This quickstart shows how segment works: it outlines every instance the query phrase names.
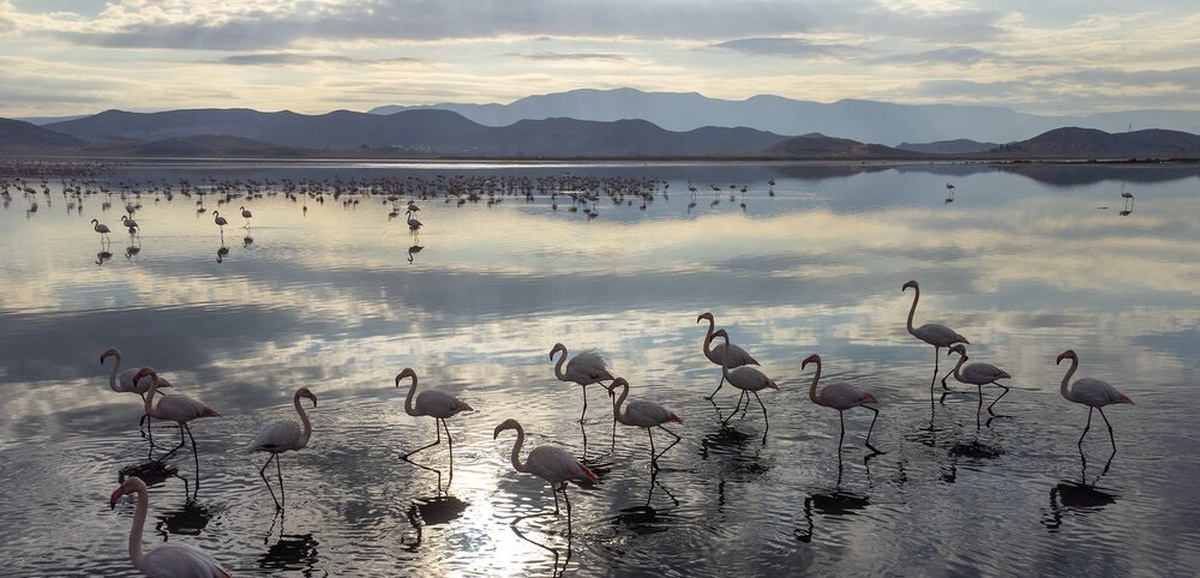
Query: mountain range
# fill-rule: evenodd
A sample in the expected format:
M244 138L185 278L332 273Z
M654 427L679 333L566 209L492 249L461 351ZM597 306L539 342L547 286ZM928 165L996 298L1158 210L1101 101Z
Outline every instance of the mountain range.
M608 158L829 159L1131 159L1200 159L1200 137L1193 133L1165 128L1112 132L1080 126L1053 126L1019 140L980 141L963 137L927 142L908 142L892 147L835 133L807 132L795 135L737 124L721 127L721 121L749 118L716 115L708 125L673 131L649 119L636 117L613 120L591 120L567 117L521 118L498 127L472 120L460 112L427 107L401 110L390 114L338 111L317 115L237 109L197 109L142 113L112 110L89 116L37 125L19 120L0 119L0 150L6 153L85 156L220 157L307 157ZM615 91L580 91L537 97L550 110L584 115L579 106L593 106L592 115L637 113L653 118L663 103L676 102L676 121L681 121L688 102L699 108L728 106L728 102L691 95L653 94L621 90ZM1030 115L979 107L909 107L862 101L846 101L824 106L847 105L858 111L858 125L913 126L938 115L957 120L964 131L989 119L1005 118L1013 125L1032 122ZM781 125L795 120L795 108L785 116L782 109L795 106L796 101L764 97L757 99L776 108ZM811 113L806 122L826 122L825 113ZM529 105L518 100L505 115ZM1172 113L1176 121L1190 119L1189 113Z

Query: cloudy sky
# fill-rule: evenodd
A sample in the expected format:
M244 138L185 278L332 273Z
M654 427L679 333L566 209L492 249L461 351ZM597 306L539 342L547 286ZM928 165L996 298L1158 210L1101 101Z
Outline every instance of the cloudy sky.
M385 104L417 105L446 102L507 103L527 95L587 88L631 87L647 91L698 92L708 97L739 100L763 93L821 102L858 98L910 104L939 103L995 105L1038 114L1070 114L1150 108L1200 110L1200 11L1193 0L617 0L260 0L246 1L120 0L0 0L0 118L89 114L112 108L141 112L198 107L243 107L317 114L337 109L364 111Z

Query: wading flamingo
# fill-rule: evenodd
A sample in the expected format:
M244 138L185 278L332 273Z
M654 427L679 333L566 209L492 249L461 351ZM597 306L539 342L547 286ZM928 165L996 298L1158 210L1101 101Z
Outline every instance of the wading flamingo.
M213 211L214 223L219 226L220 230L223 236L223 227L228 224L227 218L220 216L219 211Z
M966 338L944 325L929 323L913 328L913 319L920 293L919 286L916 280L910 280L903 285L902 290L906 290L910 287L914 289L914 298L907 319L907 329L909 333L921 340L935 347L935 365L933 377L930 386L931 404L933 400L933 388L937 378L940 348L950 346L956 343L970 343ZM943 380L944 389L949 389Z
M721 423L726 424L736 413L744 398L748 409L748 393L753 394L763 411L765 427L764 432L764 441L769 425L766 409L757 392L766 388L779 389L776 383L755 366L747 365L730 369L728 365L730 356L729 340L727 332L723 329L719 329L714 334L714 338L719 337L723 339L726 347L722 364L723 376L730 384L742 391L734 411Z
M844 421L844 411L854 407L863 407L875 413L866 437L865 447L877 453L883 453L870 443L870 438L879 415L879 409L865 404L878 403L877 398L872 394L847 383L837 382L827 385L818 391L818 383L821 373L821 359L819 355L813 353L802 361L801 370L805 369L809 363L814 363L816 369L809 391L810 400L815 404L835 409L839 411L840 431L838 448L840 453L845 434Z
M614 376L608 371L605 359L591 349L583 351L567 361L568 353L567 348L561 343L555 343L549 355L550 359L554 362L556 353L562 352L554 367L555 375L559 380L576 383L583 387L583 408L579 422L583 423L587 407L586 385L613 380ZM566 362L566 368L564 373L563 366Z
M511 462L514 469L519 472L533 474L547 481L551 486L555 504L554 515L559 515L558 492L562 492L567 509L568 529L571 523L571 508L567 492L567 480L588 480L598 482L596 474L563 449L552 446L539 446L530 451L524 464L520 461L519 456L525 437L524 429L517 420L509 418L494 428L494 439L498 438L500 432L509 429L515 429L518 434L511 453Z
M1071 365L1062 381L1060 391L1062 396L1070 401L1088 406L1089 410L1087 423L1078 441L1077 445L1081 446L1084 438L1089 430L1093 409L1098 410L1106 424L1114 453L1116 449L1113 429L1103 411L1102 406L1119 403L1134 403L1130 398L1122 394L1107 382L1093 378L1081 378L1077 380L1069 387L1070 378L1074 375L1079 363L1077 355L1073 350L1066 350L1057 357L1056 364L1060 364L1065 359L1071 359Z
M746 365L759 365L758 361L743 349L736 345L719 344L715 347L710 346L714 339L715 321L712 312L704 312L697 317L697 324L702 320L708 320L708 328L702 346L704 355L713 363L719 365L723 363L725 349L730 349L730 358L731 368ZM722 377L717 388L711 394L704 398L711 400L723 385L725 381L723 372Z
M108 226L104 224L99 222L98 219L92 219L91 222L93 226L94 231L102 235L102 241L108 241L109 239L108 234L111 232Z
M317 404L317 397L306 387L300 387L293 395L293 405L300 418L302 425L287 419L279 420L264 427L246 449L247 453L260 452L267 452L271 454L260 470L260 476L267 486L278 509L282 511L285 501L285 495L280 465L279 454L291 450L299 450L305 447L311 438L312 430L311 422L301 402L302 398L311 399L314 409ZM266 469L273 460L276 464L281 496L276 497L265 474Z
M646 430L650 443L651 465L653 469L658 470L657 460L681 440L680 436L664 427L664 423L673 422L682 424L682 420L673 412L654 402L642 400L632 400L625 404L629 391L629 384L627 380L621 377L616 377L607 388L610 393L614 393L617 386L623 388L613 407L614 420L626 425L640 427ZM658 427L675 438L673 442L661 452L656 453L654 445L652 427ZM620 409L624 403L624 412Z
M989 414L994 416L993 406L1010 391L1008 387L996 381L1000 379L1012 378L1007 372L991 364L979 362L963 365L969 358L964 346L960 343L949 347L948 354L957 353L960 357L953 371L954 378L964 384L976 384L979 394L979 403L977 409L977 416L982 408L982 384L993 384L1005 390L988 407Z
M189 438L198 464L198 457L196 453L196 443L187 423L195 419L206 417L220 417L220 414L210 407L196 400L182 394L164 395L155 405L154 397L161 384L157 374L152 368L144 367L134 376L135 383L147 378L151 381L145 398L144 406L145 414L152 418L169 421L173 421L179 425L181 434L181 443L158 460L166 459L185 445L184 433Z
M239 206L240 214L246 221L244 228L249 228L249 221L252 217L252 212L243 206Z
M127 369L120 373L122 358L120 351L115 347L109 347L100 357L100 364L104 364L107 358L114 357L115 361L109 376L109 386L115 392L123 392L136 393L144 400L150 385L150 379L138 382L134 379L141 367ZM158 383L160 388L172 387L168 380L160 377Z
M440 444L440 432L444 428L446 432L451 459L453 461L453 445L452 438L445 420L462 411L473 411L472 407L448 393L439 390L433 389L423 391L414 398L418 383L418 379L414 370L410 368L404 368L395 378L395 384L398 388L402 380L407 377L413 379L405 401L405 412L411 416L429 416L435 418L435 430L438 438L433 442L404 454L405 459L415 453L427 448Z
M213 556L191 545L174 542L162 544L148 552L143 552L142 545L143 530L148 510L148 490L144 481L136 476L127 479L110 495L110 508L115 509L117 503L124 495L137 494L137 505L129 537L129 556L133 564L143 575L153 578L163 577L182 578L230 578L231 574L216 561Z

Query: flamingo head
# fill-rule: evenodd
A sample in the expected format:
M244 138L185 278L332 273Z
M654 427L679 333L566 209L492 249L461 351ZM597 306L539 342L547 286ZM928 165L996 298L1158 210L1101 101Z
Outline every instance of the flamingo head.
M717 330L713 332L713 337L712 335L713 340L719 337L724 339L727 344L729 343L729 338L728 334L726 330L722 328Z
M906 290L911 287L915 289L915 290L919 290L918 282L915 280L910 280L904 284L901 291Z
M98 221L99 220L94 218L94 219L91 220L91 224L95 225L99 223Z
M116 347L111 347L104 352L103 352L100 358L100 362L102 365L107 357L114 356L119 356L120 354Z
M960 343L955 344L948 348L947 353L948 357L952 353L956 353L966 358L967 354L964 346Z
M810 363L815 363L819 365L821 361L819 354L811 354L803 360L801 365L802 371Z
M629 387L628 381L622 377L615 377L607 387L608 392L610 396L615 395L615 389L621 386Z
M312 401L313 407L317 407L317 396L310 391L308 387L302 387L294 394L298 397L301 397L309 399Z
M115 509L116 504L126 495L140 491L145 491L146 487L144 482L139 478L134 475L124 480L124 481L110 496L110 509Z
M706 320L710 322L710 323L714 323L714 315L710 312L701 313L697 318L696 322L698 323L702 320Z
M509 429L516 429L520 430L521 426L517 420L509 418L495 427L493 439L497 438L501 431Z
M1056 365L1061 363L1064 359L1068 359L1077 360L1078 359L1076 353L1072 350L1066 350L1057 357L1056 361Z
M567 350L565 346L561 342L555 344L549 354L550 359L553 360L556 354L561 351L565 354Z
M149 367L143 367L135 374L134 379L134 383L136 384L143 378L147 376L152 376L152 384L157 385L158 381L158 376L155 370Z
M405 378L411 377L415 382L417 378L414 370L411 368L404 368L395 378L395 383L396 387L399 387L400 382Z

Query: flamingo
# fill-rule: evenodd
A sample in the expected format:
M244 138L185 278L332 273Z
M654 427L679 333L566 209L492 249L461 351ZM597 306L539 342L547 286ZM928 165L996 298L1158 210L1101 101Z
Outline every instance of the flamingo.
M1067 400L1089 406L1088 420L1077 444L1081 446L1084 438L1089 430L1093 409L1099 410L1100 414L1105 421L1114 453L1116 449L1113 429L1103 411L1102 406L1119 403L1134 403L1130 398L1120 393L1110 384L1102 380L1091 378L1081 378L1075 381L1072 387L1068 387L1069 379L1074 375L1079 363L1077 355L1073 350L1066 350L1057 357L1056 364L1060 364L1065 359L1071 359L1071 365L1062 381L1060 391L1062 396Z
M451 459L453 459L453 445L452 438L445 420L462 411L474 411L471 406L448 393L434 389L426 390L417 395L414 404L414 394L417 388L418 379L414 370L410 368L404 368L395 378L396 387L399 387L401 381L408 376L413 380L405 401L405 412L411 416L430 416L435 418L436 441L409 452L402 456L405 458L424 449L440 444L440 435L442 428L446 430Z
M1009 392L1009 387L998 383L997 380L1012 377L1007 372L991 364L985 363L973 363L963 366L969 358L963 344L955 344L949 348L948 353L957 353L960 357L953 371L954 378L962 383L977 385L979 393L979 404L977 410L977 416L982 408L982 384L993 384L1005 390L988 407L989 414L994 415L993 406L1005 395Z
M122 215L121 219L123 224L127 229L130 235L135 235L139 229L139 225L136 220L133 219L126 215Z
M231 578L231 574L220 565L212 555L191 545L172 542L163 544L147 552L143 552L142 537L148 510L148 488L140 477L130 476L110 495L110 508L115 509L117 503L124 495L137 494L137 505L129 537L129 555L133 564L143 575L154 578L162 577L181 578Z
M933 380L930 385L931 404L933 400L933 389L938 371L940 348L949 347L956 343L970 344L966 338L944 325L928 323L914 329L913 324L913 318L919 298L920 290L916 280L910 280L903 285L902 290L906 290L910 287L914 289L914 299L907 318L907 329L909 333L921 340L935 347L935 364ZM949 389L943 380L943 388Z
M94 231L102 235L103 240L108 240L108 234L111 232L108 226L104 224L99 222L98 219L92 219L91 223L93 226Z
M249 228L249 219L252 218L252 212L244 207L245 206L240 206L239 208L241 216L246 220L246 224L243 228Z
M583 423L587 408L586 385L613 380L614 376L609 372L604 358L591 349L581 352L567 361L568 353L567 348L561 343L555 343L549 355L550 359L554 362L556 353L562 352L555 365L554 369L556 377L561 381L574 382L583 386L583 408L579 422ZM566 369L565 374L562 367L566 362Z
M305 447L311 438L312 428L310 420L301 403L301 398L311 399L314 409L317 404L317 397L306 387L301 387L294 392L293 403L303 425L287 419L277 421L264 427L246 449L246 453L267 452L271 454L260 470L260 476L267 486L278 509L282 511L285 500L282 476L279 461L279 454L291 450L299 450ZM273 460L276 464L280 488L280 499L276 498L264 472Z
M769 428L769 422L766 409L757 392L769 388L778 389L778 385L758 368L750 365L745 365L731 369L729 367L729 360L731 356L728 334L725 329L720 329L714 332L714 338L721 337L725 342L724 358L722 362L722 370L724 379L734 386L742 391L735 409L722 423L727 423L737 412L737 408L741 406L742 400L745 399L748 408L748 398L747 393L753 394L762 409L766 426L764 432L764 441L766 432Z
M411 232L415 233L421 228L423 224L419 220L415 218L415 213L411 210L407 210L406 215L407 223Z
M730 351L731 368L747 365L759 365L758 361L738 345L729 345L721 344L715 347L709 347L714 339L715 322L712 312L706 312L699 315L696 322L698 323L702 320L707 320L709 324L703 344L703 353L712 363L720 365L723 361L724 353L727 347ZM723 385L725 381L723 373L718 386L706 399L711 400Z
M220 414L210 407L185 395L178 394L170 395L164 395L157 404L153 403L155 394L161 385L160 379L155 371L149 367L143 367L134 377L135 384L148 376L150 380L150 385L146 394L144 406L146 415L156 419L174 421L179 425L181 434L181 443L158 460L160 461L173 454L185 445L184 434L191 440L193 454L196 458L198 468L198 459L194 437L187 423L197 418L210 417L220 417Z
M535 475L547 481L551 486L555 502L554 515L559 515L560 511L557 497L558 492L562 492L566 505L569 528L571 517L571 509L567 489L567 480L589 480L596 483L600 479L588 468L563 449L553 446L539 446L530 451L524 464L520 461L519 456L525 437L524 430L519 421L509 418L494 428L494 439L498 438L500 432L509 429L515 429L518 434L511 453L511 463L516 471Z
M818 405L832 408L839 411L840 431L838 448L840 453L845 431L844 424L844 411L854 407L863 407L875 413L866 438L865 446L877 453L882 453L870 443L870 437L879 414L879 409L865 404L879 402L874 395L848 383L838 382L827 385L819 391L817 386L821 373L821 357L817 354L812 354L803 360L801 366L802 371L809 364L814 362L816 371L813 377L809 392L810 401Z
M636 426L645 429L649 437L652 469L658 470L657 459L665 453L681 440L679 436L662 425L669 422L683 423L681 419L673 412L654 402L642 400L633 400L625 404L625 410L621 412L621 407L625 402L629 392L629 384L627 380L621 377L617 377L606 387L612 394L618 386L623 388L613 407L614 419L626 425ZM674 437L675 441L661 452L656 453L654 446L652 428L656 426Z
M149 381L138 383L135 378L140 368L131 368L120 373L120 368L122 361L121 352L115 347L109 347L100 357L100 364L104 364L107 358L114 357L116 361L109 375L109 386L115 392L128 392L138 394L144 400L150 385ZM160 387L172 387L168 380L160 377L158 381Z
M220 216L219 211L213 211L214 223L220 227L223 234L223 227L228 224L227 218Z

